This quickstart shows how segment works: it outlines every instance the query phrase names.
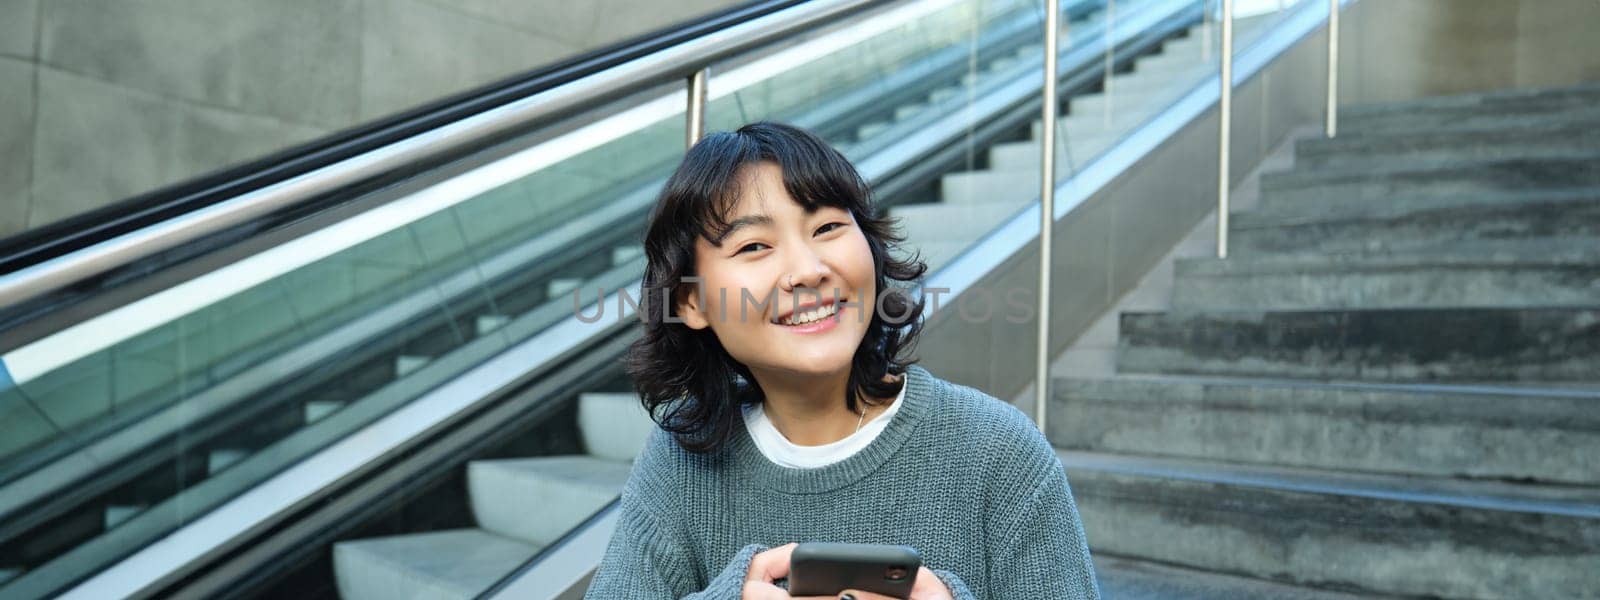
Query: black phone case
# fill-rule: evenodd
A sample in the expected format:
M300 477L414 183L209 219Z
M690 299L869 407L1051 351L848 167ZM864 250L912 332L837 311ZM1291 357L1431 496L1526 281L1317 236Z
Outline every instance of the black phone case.
M790 595L834 595L847 589L861 590L903 599L909 597L921 563L920 554L912 547L891 545L812 542L798 544L792 553L788 584Z

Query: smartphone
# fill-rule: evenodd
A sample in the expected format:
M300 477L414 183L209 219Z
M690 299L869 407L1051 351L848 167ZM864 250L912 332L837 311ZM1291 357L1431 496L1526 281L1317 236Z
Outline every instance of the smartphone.
M913 547L894 545L810 542L798 544L792 553L788 585L790 594L796 596L835 595L847 589L866 591L902 599L909 597L921 564L920 555Z

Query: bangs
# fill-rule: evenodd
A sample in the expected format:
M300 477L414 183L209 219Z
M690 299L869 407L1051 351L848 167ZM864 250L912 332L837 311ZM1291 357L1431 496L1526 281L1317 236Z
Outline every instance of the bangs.
M701 237L715 245L728 231L736 208L752 176L752 167L764 162L775 164L780 170L786 192L809 214L824 206L847 210L860 221L871 216L870 190L853 166L838 152L807 135L779 140L764 130L712 133L696 144L685 159L685 163L703 165L702 171L688 178L684 205L684 222Z

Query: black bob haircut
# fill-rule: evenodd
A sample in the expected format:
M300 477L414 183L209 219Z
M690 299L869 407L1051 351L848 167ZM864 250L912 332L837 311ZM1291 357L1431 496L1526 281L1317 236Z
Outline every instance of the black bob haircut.
M891 220L876 213L868 185L844 156L814 134L795 126L759 121L734 131L712 133L694 145L663 187L649 220L644 241L647 263L638 308L644 323L643 336L630 346L623 364L651 417L686 450L703 453L720 449L742 426L742 405L764 401L750 370L727 352L710 328L699 330L663 318L669 314L678 317L676 303L695 283L684 283L683 276L696 276L695 239L720 240L740 198L742 171L760 162L779 165L787 193L809 213L824 205L850 211L870 247L881 310L866 306L873 316L852 360L844 401L851 410L875 397L893 397L905 380L882 381L887 374L901 376L916 359L908 356L921 330L922 299L909 293L887 293L891 282L917 282L928 268L918 255L900 260L890 253L905 239L894 231ZM908 316L891 323L884 316Z

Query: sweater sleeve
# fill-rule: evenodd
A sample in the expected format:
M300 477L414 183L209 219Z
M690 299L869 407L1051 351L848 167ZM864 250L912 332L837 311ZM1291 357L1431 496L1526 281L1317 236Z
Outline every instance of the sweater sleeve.
M930 569L941 581L950 592L954 600L977 600L976 596L959 576L955 573L939 569Z
M1015 414L1008 431L997 436L994 458L1005 462L1009 467L1000 469L1005 491L997 497L990 532L986 598L1048 598L1068 600L1092 600L1100 598L1086 536L1063 467L1053 448L1038 429L1018 411L1012 410Z
M671 458L674 441L662 431L656 429L639 457L621 495L617 525L585 596L590 599L685 600L739 600L753 555L769 548L758 544L747 545L731 557L724 568L703 587L699 584L696 565L684 552L690 545L671 515L675 510L670 501L677 485L669 474L680 468Z
M686 578L693 571L683 560L678 543L641 507L626 501L626 496L621 508L623 512L600 565L585 595L587 599L629 599L736 600L740 598L753 556L769 548L758 544L747 545L732 557L722 571L703 589L695 590L693 583Z
M1009 535L991 549L989 581L993 587L992 598L1022 598L1099 599L1099 592L1084 532L1063 471L1058 463L1056 468L1022 507L1021 516Z

